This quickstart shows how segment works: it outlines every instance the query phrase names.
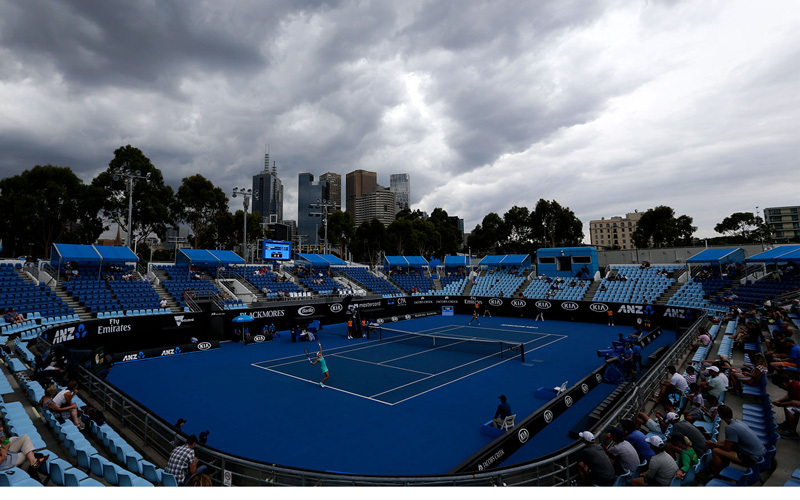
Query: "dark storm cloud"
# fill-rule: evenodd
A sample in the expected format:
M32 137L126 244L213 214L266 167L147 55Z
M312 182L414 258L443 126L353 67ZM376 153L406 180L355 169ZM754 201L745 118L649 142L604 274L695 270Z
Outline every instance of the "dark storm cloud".
M142 87L172 89L189 73L250 72L260 69L265 62L247 35L257 34L257 26L245 27L236 20L214 15L192 2L121 2L73 0L27 0L23 2L6 2L0 22L0 44L31 66L39 66L42 78L59 76L83 91L101 86Z

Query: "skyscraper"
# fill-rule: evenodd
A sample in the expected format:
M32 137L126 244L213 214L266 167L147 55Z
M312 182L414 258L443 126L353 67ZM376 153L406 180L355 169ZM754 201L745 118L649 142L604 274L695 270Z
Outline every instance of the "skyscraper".
M346 174L346 209L355 219L356 208L355 201L357 197L374 192L377 185L377 173L361 170L356 170Z
M258 211L266 222L279 222L283 220L283 188L281 180L277 177L277 168L275 162L270 172L269 165L269 154L265 153L265 159L264 170L258 174L253 176L253 188L254 198L252 201L252 208L253 212Z
M319 245L321 239L318 235L318 231L323 222L318 208L311 208L311 204L317 204L319 200L324 199L325 191L327 187L327 183L323 181L314 181L314 175L310 173L300 173L298 177L298 201L297 234L302 244Z
M389 188L381 186L376 186L376 189L369 193L363 195L356 198L355 203L356 207L354 217L356 226L360 225L364 222L368 222L373 219L377 219L387 227L395 218L396 211L395 204L395 193Z
M396 196L396 211L398 212L404 209L410 208L410 174L390 174L390 187Z
M341 175L339 174L328 172L320 176L320 181L326 182L327 186L324 195L325 199L333 203L335 203L339 210L345 210L342 205L341 182Z

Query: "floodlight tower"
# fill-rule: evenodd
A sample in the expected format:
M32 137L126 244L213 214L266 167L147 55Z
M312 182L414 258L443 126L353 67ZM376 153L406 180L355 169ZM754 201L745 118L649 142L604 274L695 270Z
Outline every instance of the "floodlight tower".
M322 215L324 228L324 242L325 240L324 253L328 254L328 238L327 234L328 226L327 221L329 210L330 209L334 211L340 208L338 204L332 201L323 199L317 199L315 204L309 204L309 208L316 208L322 211L318 212L309 213L309 215Z
M246 264L248 259L247 252L247 215L249 207L249 203L251 198L257 201L258 197L258 193L254 193L252 189L249 189L234 187L232 197L235 198L240 195L243 199L244 218L243 239L243 255Z
M150 180L151 173L149 172L143 176L141 170L130 171L128 162L127 162L121 167L117 167L113 169L113 180L116 181L124 177L128 190L129 205L128 212L128 239L127 243L129 248L133 249L132 242L133 242L132 227L132 213L133 209L132 204L133 186L136 179L144 179L146 182Z

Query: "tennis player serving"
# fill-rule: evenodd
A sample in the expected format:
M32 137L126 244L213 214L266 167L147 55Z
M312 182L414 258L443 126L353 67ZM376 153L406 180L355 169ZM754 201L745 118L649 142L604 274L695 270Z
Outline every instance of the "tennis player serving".
M319 387L325 387L324 383L329 377L329 372L323 354L321 344L322 343L318 342L319 348L316 359L310 363L313 365L319 363L323 375L323 379L319 383Z

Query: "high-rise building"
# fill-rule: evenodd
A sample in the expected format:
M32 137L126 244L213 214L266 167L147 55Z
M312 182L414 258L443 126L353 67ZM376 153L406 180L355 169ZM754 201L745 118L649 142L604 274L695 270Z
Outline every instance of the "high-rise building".
M372 220L373 218L377 219L387 227L395 218L396 213L395 204L395 193L389 188L378 186L372 192L359 196L355 200L355 213L354 218L356 226Z
M279 222L283 220L283 188L281 180L277 177L277 168L274 162L271 172L269 166L269 154L265 153L265 159L264 170L258 174L253 176L253 188L254 197L252 201L252 212L258 211L266 223L275 222Z
M372 193L375 189L377 185L377 173L361 170L356 170L346 174L346 211L350 213L355 219L356 207L355 202L357 197L367 194Z
M319 209L311 206L317 204L320 200L324 199L324 195L327 184L323 181L314 181L314 175L310 173L300 173L298 177L298 197L297 234L303 245L319 245L321 239L318 235L318 231L322 224L322 218L319 214Z
M341 185L341 175L339 174L328 172L320 176L320 181L326 182L327 186L324 195L325 199L335 204L339 210L343 210L342 204Z
M609 219L601 218L601 220L596 220L590 221L590 244L599 250L616 248L624 250L635 248L632 237L637 228L642 213L636 211L633 213L628 213L625 217L615 216Z
M410 174L390 174L390 188L395 192L396 198L396 209L398 213L401 210L410 208Z
M791 243L800 241L800 206L787 206L785 207L770 207L764 209L764 221L770 228L772 232L772 243Z

